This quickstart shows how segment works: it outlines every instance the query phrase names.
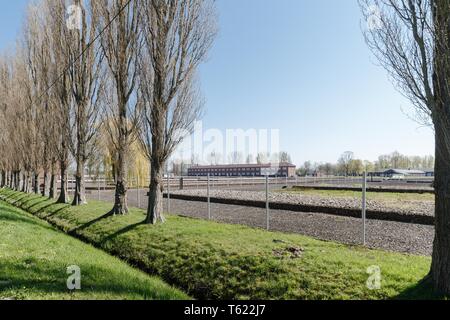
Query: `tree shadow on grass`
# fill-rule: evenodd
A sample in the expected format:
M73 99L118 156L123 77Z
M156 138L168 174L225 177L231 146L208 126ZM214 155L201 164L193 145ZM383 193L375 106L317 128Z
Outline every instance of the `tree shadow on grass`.
M129 232L133 230L139 226L144 225L145 225L145 221L142 221L131 225L129 225L117 231L112 234L107 236L101 240L102 245L103 244L121 235Z
M101 221L110 217L113 217L114 215L113 211L111 211L99 217L81 225L70 230L69 234L73 235L77 233L79 231L86 229L91 226Z
M48 218L56 215L60 213L66 209L70 208L72 206L69 204L63 204L55 202L53 202L41 208L39 208L36 212L36 214L45 214L45 218ZM56 206L61 206L62 207L54 210L50 210L51 207Z
M22 208L24 210L29 210L29 208L33 206L47 200L43 199L39 196L35 195L26 194L17 198L12 197L9 199L14 201L6 201L10 204L14 206Z
M9 209L3 208L0 212L0 221L4 221L14 223L18 222L25 223L37 226L48 229L49 230L54 230L53 228L41 221L37 219L30 218L26 216L20 215Z
M27 207L24 206L24 208L28 211L32 211L34 207L35 208L42 204L43 203L47 202L48 200L49 199L45 198L41 200L36 202L31 203L31 205Z
M434 292L430 276L428 275L416 284L408 288L402 292L393 299L397 300L437 300L446 299L445 295L438 294Z
M5 201L13 200L12 203L13 205L21 201L29 196L28 194L24 194L24 195L18 198L16 198L17 194L10 194L12 195L8 195L5 199Z

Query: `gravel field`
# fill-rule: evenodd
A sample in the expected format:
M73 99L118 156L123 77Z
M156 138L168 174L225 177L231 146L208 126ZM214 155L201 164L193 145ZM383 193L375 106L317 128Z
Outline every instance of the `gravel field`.
M323 240L336 241L348 244L362 244L362 226L361 219L348 217L344 217L318 213L306 213L281 210L270 210L270 230L297 233ZM423 255L431 255L434 230L433 226L378 220L367 220L367 247L400 252ZM219 222L244 225L261 228L266 228L266 214L264 209L259 208L211 203L212 219ZM208 219L207 204L203 202L188 201L171 199L171 213L195 218ZM139 202L136 190L130 190L128 196L129 205L137 207ZM100 193L100 199L106 201L113 201L113 191L106 191ZM146 191L140 190L140 207L145 209L147 205ZM98 200L98 194L93 193L88 196L92 199ZM164 200L164 207L167 212L167 200Z
M329 207L335 207L347 209L361 209L362 205L361 199L350 197L326 197L318 195L303 195L299 193L271 192L269 196L271 202L320 206ZM370 210L385 212L394 211L405 215L414 214L429 216L434 216L434 201L390 200L367 200L367 209ZM211 197L218 198L246 200L265 201L265 192L251 191L219 190L210 190ZM207 190L184 190L171 192L175 194L207 197Z
M362 226L361 219L316 213L302 213L280 210L270 210L270 230L297 233L313 237L318 239L358 245L362 243ZM431 255L434 227L407 223L373 220L367 220L367 247L400 252L423 255ZM266 228L266 214L264 209L220 204L211 204L212 218L216 221L227 223L238 224L261 228ZM171 213L197 218L207 219L207 204L203 203L171 199Z

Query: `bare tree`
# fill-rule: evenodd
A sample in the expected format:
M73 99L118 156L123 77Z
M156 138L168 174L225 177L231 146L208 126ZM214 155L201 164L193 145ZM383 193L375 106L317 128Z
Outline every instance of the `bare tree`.
M279 162L282 163L291 163L292 161L292 159L289 153L284 151L282 152L280 152L279 157Z
M141 44L140 29L139 1L119 0L93 0L94 14L98 16L99 22L99 30L107 30L102 34L100 42L112 77L112 86L116 95L108 102L110 114L107 120L113 124L110 132L112 142L117 155L115 163L115 176L116 180L115 201L112 213L117 214L128 214L127 195L127 159L129 147L137 138L137 130L140 119L137 99L134 94L136 85L137 70L136 66Z
M351 168L352 163L354 159L354 153L350 151L347 151L343 153L338 160L338 164L341 172L347 176L350 174Z
M103 53L99 46L93 41L97 35L98 25L98 19L97 14L93 12L92 0L86 8L80 0L76 0L75 5L81 9L81 28L77 29L71 30L69 34L70 42L69 49L70 63L68 72L74 101L73 108L72 123L73 133L70 146L76 163L75 184L75 191L72 205L80 205L86 203L84 176L85 176L85 164L91 155L95 145L95 140L98 136L100 115L100 102L104 95L104 78L102 66Z
M60 181L60 192L57 203L66 203L68 200L67 179L67 172L69 165L69 149L71 137L71 120L70 116L73 97L67 66L70 64L72 55L69 49L71 44L69 30L66 25L65 15L67 11L68 6L66 1L61 1L45 0L45 4L48 16L47 19L47 25L50 36L51 68L52 79L51 80L52 88L47 92L51 103L53 130L53 139L52 146L55 156L52 162L52 177L50 197L56 197L56 170L59 169Z
M162 181L164 168L168 159L175 149L187 134L193 130L194 121L201 115L202 102L195 81L195 75L198 65L202 62L213 42L216 33L215 10L213 1L207 0L143 0L140 10L143 15L143 34L145 38L145 48L139 61L140 79L140 92L145 105L145 120L141 136L141 142L151 163L151 176L147 222L153 224L164 221L162 210Z
M430 274L431 280L436 291L446 294L450 294L450 226L450 186L448 182L450 178L450 97L449 83L450 71L450 6L448 0L360 0L363 14L368 21L374 21L364 33L368 44L382 65L389 73L400 90L415 106L421 121L433 124L435 132L435 150L436 154L435 171L435 236Z
M252 154L249 154L246 159L246 164L253 164L254 162L254 158Z
M46 78L45 69L48 62L43 48L46 44L42 22L41 12L38 4L32 4L28 6L26 23L23 30L23 39L21 48L23 51L24 67L19 74L22 75L21 84L27 99L24 106L26 110L24 114L26 121L27 132L25 133L24 146L27 150L25 164L32 177L33 192L37 194L40 186L39 181L39 174L43 160L43 154L42 131L43 125L41 121L45 108L45 98L41 99L40 93L44 91L47 82Z
M244 154L238 151L234 151L230 153L228 157L229 157L229 162L232 164L242 164L244 156L242 155Z
M47 19L48 13L41 2L30 12L29 20L35 21L31 27L35 33L31 35L35 40L34 45L36 46L33 50L33 55L29 57L29 66L33 69L32 74L35 91L33 99L37 109L36 118L37 116L38 142L38 147L41 151L40 158L40 163L36 162L36 167L40 166L40 169L42 169L44 181L42 191L42 196L48 196L50 192L50 168L53 149L51 147L51 140L53 136L53 129L54 125L52 119L52 113L49 95L45 94L51 80L51 65L50 42L50 35L48 31ZM40 183L36 180L35 184L36 186Z
M257 163L260 164L265 164L269 162L270 157L270 153L263 152L259 152L261 153L258 153L257 158Z
M0 182L0 187L12 187L11 178L10 180L13 163L20 164L20 159L14 159L18 154L14 152L15 150L17 137L11 134L11 125L13 119L11 119L14 114L11 109L11 98L13 91L13 82L14 68L10 65L14 65L14 61L9 55L5 54L0 57L0 128L3 128L0 131L0 152L2 156L0 159L0 169L1 173ZM15 174L17 176L17 169Z

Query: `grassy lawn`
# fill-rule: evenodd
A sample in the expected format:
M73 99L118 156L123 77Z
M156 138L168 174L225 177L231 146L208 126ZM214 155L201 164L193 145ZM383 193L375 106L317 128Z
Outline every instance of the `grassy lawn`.
M104 216L111 208L111 204L93 201L88 205L76 208L65 205L59 205L38 196L26 195L8 190L0 190L0 197L58 226L67 232L82 238L127 261L150 273L160 276L167 282L180 288L197 298L224 299L391 299L432 298L428 285L421 282L429 270L430 258L374 250L315 240L305 236L272 232L241 226L222 224L170 215L166 224L154 226L143 225L144 215L143 210L133 209L128 216ZM381 270L381 288L377 290L368 289L366 283L369 277L367 269L372 266L379 266Z
M30 299L34 300L45 299L173 299L181 299L188 298L185 294L171 287L158 278L151 277L140 271L132 268L120 260L56 230L47 223L20 210L4 203L0 202L0 299ZM81 271L81 290L71 293L67 288L67 266L78 265Z
M381 192L367 192L367 197L369 200L390 201L429 201L434 202L434 194L430 194L426 193L422 194L417 193L403 193ZM335 190L323 190L305 189L300 190L280 190L280 192L296 194L311 195L315 195L325 197L352 198L356 198L361 199L362 195L362 192L355 191Z

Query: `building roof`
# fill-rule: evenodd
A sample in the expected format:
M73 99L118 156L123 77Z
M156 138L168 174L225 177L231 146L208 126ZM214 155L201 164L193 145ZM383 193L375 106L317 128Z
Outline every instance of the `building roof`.
M224 169L245 168L261 168L282 167L290 167L294 168L297 167L293 164L284 162L283 163L265 164L241 164L221 165L215 165L197 166L193 166L189 169Z

